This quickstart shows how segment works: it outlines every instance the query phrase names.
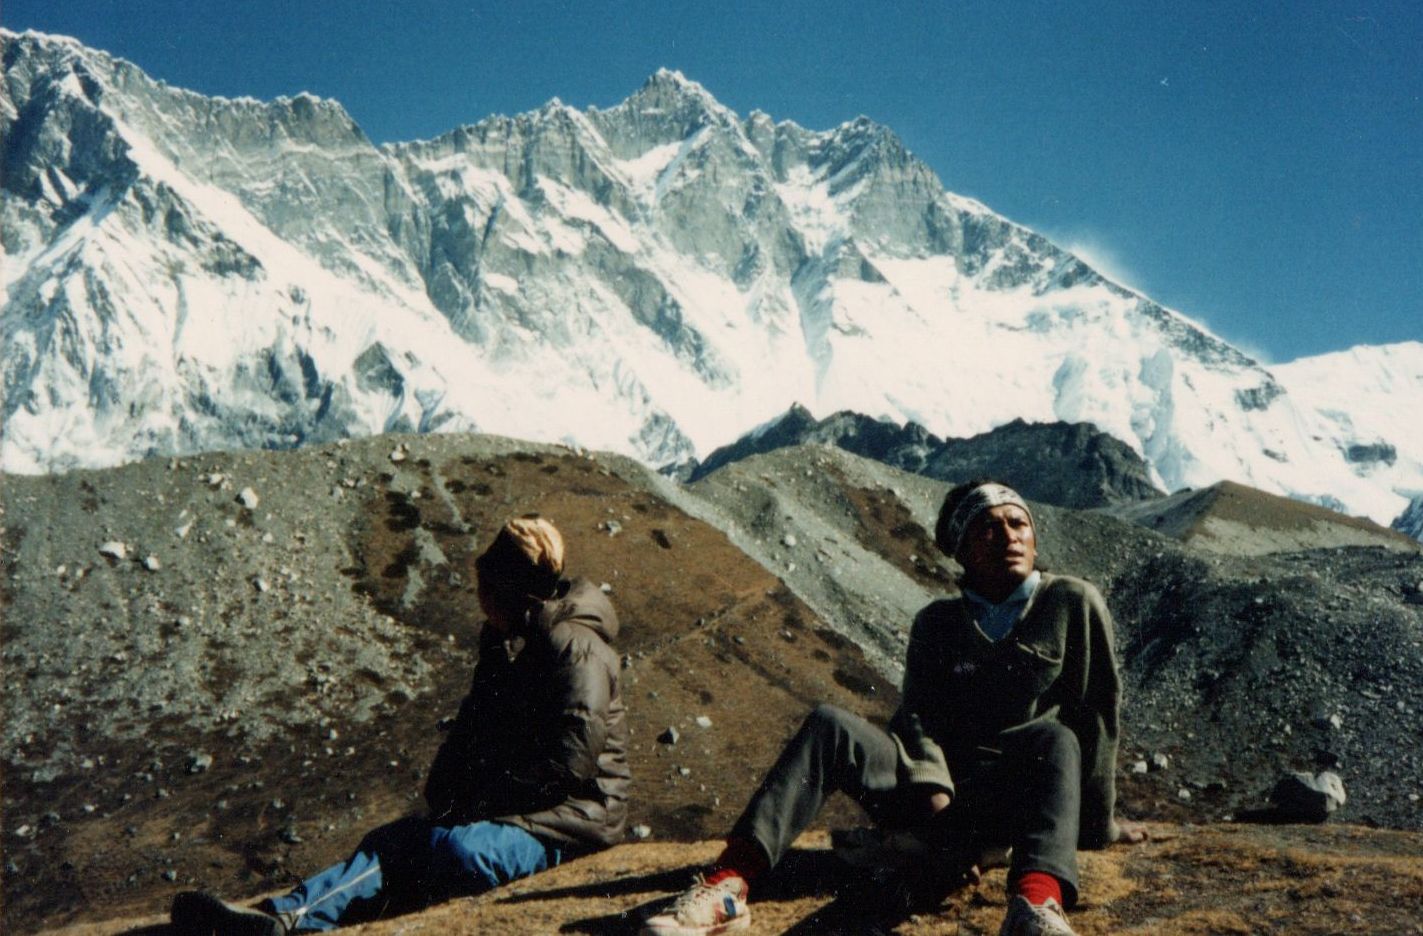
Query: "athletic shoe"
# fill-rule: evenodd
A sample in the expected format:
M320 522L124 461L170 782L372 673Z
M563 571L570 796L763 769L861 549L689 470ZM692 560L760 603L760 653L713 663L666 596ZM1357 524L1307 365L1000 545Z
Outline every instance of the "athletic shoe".
M202 892L184 892L176 895L172 903L170 916L174 931L182 936L285 936L287 930L276 916L226 903L212 895Z
M644 924L640 936L708 936L746 929L750 924L749 909L746 904L749 888L746 881L738 875L732 875L710 884L700 874L693 886L678 897L669 910L651 917Z
M1041 905L1032 904L1023 895L1016 895L1011 900L998 936L1077 936L1066 920L1064 909L1055 899L1049 898Z

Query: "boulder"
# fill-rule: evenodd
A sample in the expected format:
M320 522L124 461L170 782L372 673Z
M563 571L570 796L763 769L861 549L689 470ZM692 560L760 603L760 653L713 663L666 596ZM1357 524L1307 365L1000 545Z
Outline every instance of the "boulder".
M1280 819L1305 822L1324 822L1328 816L1346 803L1347 799L1342 779L1330 770L1315 774L1300 772L1291 772L1279 780L1270 795L1270 800Z

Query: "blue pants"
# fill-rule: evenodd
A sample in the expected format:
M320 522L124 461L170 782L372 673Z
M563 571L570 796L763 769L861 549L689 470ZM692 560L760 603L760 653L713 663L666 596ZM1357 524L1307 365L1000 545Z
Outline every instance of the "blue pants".
M321 931L377 918L388 912L406 912L452 897L473 895L560 864L565 852L514 825L485 821L453 827L437 826L422 818L408 817L375 829L364 838L351 857L312 876L287 895L269 901L261 908L282 918L290 932Z

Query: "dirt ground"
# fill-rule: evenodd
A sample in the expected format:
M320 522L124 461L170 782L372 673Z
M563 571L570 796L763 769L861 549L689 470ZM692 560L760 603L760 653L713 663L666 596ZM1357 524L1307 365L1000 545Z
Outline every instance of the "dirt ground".
M1152 842L1082 854L1083 897L1070 919L1081 936L1214 936L1218 934L1316 936L1350 933L1397 935L1423 933L1423 835L1340 826L1179 826L1151 824ZM351 934L542 934L547 933L634 934L642 917L662 907L719 848L714 841L691 845L650 843L624 845L478 897L458 900L418 913L352 928ZM875 907L861 882L829 853L824 832L805 835L781 866L753 890L752 933L936 936L995 934L1004 912L1004 871L991 871L978 886L956 891L938 909L909 916ZM51 936L162 936L166 928L161 913L44 931Z

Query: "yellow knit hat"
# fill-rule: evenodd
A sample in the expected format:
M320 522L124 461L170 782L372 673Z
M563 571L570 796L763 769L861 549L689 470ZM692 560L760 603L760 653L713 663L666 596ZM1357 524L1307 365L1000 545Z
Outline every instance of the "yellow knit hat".
M481 578L491 585L542 596L547 594L565 570L565 548L563 538L552 522L536 515L511 519L504 524L487 549L476 561L476 569Z

